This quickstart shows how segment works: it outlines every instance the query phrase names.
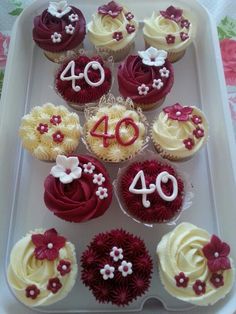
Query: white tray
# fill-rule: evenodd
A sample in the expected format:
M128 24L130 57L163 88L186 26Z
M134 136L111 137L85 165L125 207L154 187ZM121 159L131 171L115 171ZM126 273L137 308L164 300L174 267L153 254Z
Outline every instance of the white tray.
M122 227L144 239L153 257L154 269L151 286L148 293L126 308L120 308L108 304L100 305L89 291L80 281L80 268L77 282L73 290L66 299L52 306L38 309L42 312L51 313L110 312L141 311L144 304L148 299L153 298L160 300L166 309L178 311L189 310L193 307L168 295L161 285L157 270L155 252L156 246L162 235L171 230L172 226L160 225L150 229L134 222L122 213L115 198L111 207L101 218L82 224L70 224L55 217L45 206L43 200L43 181L48 174L52 165L35 159L22 149L17 135L21 117L35 105L40 105L48 101L60 105L65 103L53 90L53 74L57 66L44 58L42 51L34 45L31 34L33 17L47 6L48 0L39 0L28 7L19 18L14 28L7 66L1 105L0 146L1 165L0 188L1 208L9 212L9 232L6 253L6 267L9 259L9 252L15 242L30 230L40 227L48 228L54 227L76 245L79 260L82 253L96 233L118 227ZM198 21L198 32L195 42L188 50L183 59L174 65L175 73L175 84L164 105L168 105L177 102L187 105L198 105L208 117L210 125L210 138L207 146L191 160L177 165L182 171L189 172L194 189L195 196L193 206L182 214L178 222L188 221L206 229L210 232L219 234L231 244L232 255L236 261L235 230L235 211L236 169L231 160L236 160L236 155L231 122L226 99L222 68L216 30L208 13L194 0L189 0L187 5L185 0L171 1L162 0L158 1L146 0L144 5L142 0L137 0L132 4L125 0L139 19L149 15L155 10L166 7L170 4L191 9ZM235 286L234 291L222 301L210 309L214 313L220 312L231 313L236 309ZM87 0L79 4L88 22L92 14L104 0L95 1ZM119 166L106 165L113 179L116 177ZM135 46L139 49L143 49L143 41L140 35ZM147 113L148 118L152 118L161 108ZM85 146L80 142L79 152L86 153ZM206 308L198 308L197 313L204 312ZM112 91L117 95L116 83ZM76 5L76 0L69 2ZM90 47L86 41L86 48Z

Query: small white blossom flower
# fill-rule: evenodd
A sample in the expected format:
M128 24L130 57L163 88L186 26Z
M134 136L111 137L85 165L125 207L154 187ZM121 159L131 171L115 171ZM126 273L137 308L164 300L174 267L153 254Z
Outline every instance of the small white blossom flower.
M89 163L83 165L84 171L86 173L92 174L95 169L95 167L91 162L87 162Z
M149 87L144 84L142 84L142 85L138 87L138 91L139 95L147 95L148 91L149 91Z
M61 39L62 35L60 33L54 32L53 35L51 35L52 42L55 43L60 43L61 41Z
M100 274L103 275L103 279L106 280L110 278L111 280L114 276L114 274L115 268L111 266L108 264L106 264L103 269L100 269Z
M133 273L132 268L132 263L128 262L127 262L123 260L121 264L118 268L118 269L122 274L123 277L127 277L126 276Z
M56 2L50 2L49 5L48 10L47 10L51 15L56 17L59 18L63 17L63 16L71 11L71 7L69 7L67 1L63 0L62 1Z
M76 14L72 14L69 16L69 20L72 22L78 21L79 19L78 15Z
M98 173L100 174L94 174L93 179L93 183L95 184L102 185L103 182L105 182L105 177L101 174L103 173Z
M96 194L99 198L99 199L103 199L108 197L107 189L102 187L98 187L98 191L97 189Z
M63 184L67 184L72 182L75 179L81 178L82 170L78 165L79 165L79 159L76 157L67 157L63 155L58 155L56 159L56 165L52 167L50 174L59 179Z
M114 261L118 261L119 259L123 259L123 253L122 255L123 251L123 250L122 248L118 248L115 246L114 248L113 246L111 253L110 251L110 256L112 257Z
M162 88L164 84L163 83L161 79L154 79L153 82L152 87L159 90L161 89L161 86Z
M149 47L146 51L138 51L139 56L142 58L142 63L149 66L162 66L165 62L166 57L167 59L167 52L163 50L159 50L153 47Z
M161 77L165 77L168 78L169 76L170 71L167 69L165 68L167 67L163 67L163 68L159 70L159 72L161 76Z
M75 27L74 27L70 24L66 26L65 25L65 30L67 34L73 34L75 29Z

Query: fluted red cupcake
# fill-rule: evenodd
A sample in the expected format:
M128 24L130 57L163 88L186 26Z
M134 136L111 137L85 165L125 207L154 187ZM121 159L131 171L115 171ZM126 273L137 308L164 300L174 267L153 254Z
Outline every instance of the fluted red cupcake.
M121 229L117 229L109 232L97 234L93 240L82 255L81 260L82 271L81 278L83 282L92 292L94 296L99 303L111 303L118 306L125 306L144 294L149 288L152 272L153 265L152 260L147 250L143 241L139 238Z
M174 79L174 72L173 67L167 59L167 52L163 50L158 50L155 48L151 47L144 51L138 52L138 55L131 55L122 63L120 65L118 69L118 80L119 90L122 96L131 98L135 105L140 107L144 110L148 110L163 103L167 94L169 93L173 85Z
M118 195L125 211L140 222L147 223L158 223L167 222L176 217L181 210L183 205L185 193L185 189L183 180L173 167L167 163L163 163L158 160L152 159L154 160L149 160L132 163L122 174L118 180Z
M67 157L62 155L59 155L56 160L57 164L52 168L49 176L45 179L44 186L45 190L44 195L44 201L48 209L54 213L55 215L64 220L77 223L87 221L103 215L110 205L112 200L112 187L108 173L104 167L99 161L92 157L87 155L79 155Z
M82 55L74 59L67 61L61 66L57 72L55 80L55 87L58 92L65 101L71 106L76 109L83 109L84 104L98 101L104 94L108 93L111 87L112 83L111 61L105 61L99 56L89 57L85 55Z
M86 32L86 22L83 13L77 8L73 6L69 6L65 0L55 2L49 2L48 8L39 15L34 18L33 38L35 42L40 48L44 50L45 55L52 61L61 63L71 52L76 52L83 47L83 42Z

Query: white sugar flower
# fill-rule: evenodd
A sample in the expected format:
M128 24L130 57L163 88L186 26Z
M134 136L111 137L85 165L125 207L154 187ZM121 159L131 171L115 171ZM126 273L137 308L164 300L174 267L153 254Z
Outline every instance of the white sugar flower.
M137 88L138 90L139 95L147 95L148 91L149 91L149 87L144 84L143 84Z
M103 269L100 269L100 274L103 275L103 279L106 280L110 278L111 280L114 276L114 274L115 268L111 266L108 264L106 264Z
M78 21L79 19L78 15L76 14L73 14L69 15L69 20L72 22Z
M67 184L70 183L75 179L77 179L81 177L82 171L81 167L77 166L79 165L79 159L76 157L67 157L63 155L58 155L56 159L56 165L52 167L50 174L59 179L63 184Z
M159 72L161 76L161 77L165 77L168 78L169 76L170 71L167 69L165 68L167 67L163 67L163 68L159 70Z
M86 173L92 174L95 169L95 167L91 162L87 162L89 163L83 165L84 171Z
M63 17L65 15L71 11L71 7L69 7L67 1L63 0L62 1L56 2L50 2L47 10L51 15L56 17L59 18Z
M126 276L131 274L133 273L132 268L132 264L131 262L127 262L123 260L121 264L118 268L118 269L122 274L123 277L127 277Z
M99 198L99 199L103 199L108 197L107 189L102 187L98 187L98 191L97 189L96 194Z
M123 253L122 255L123 251L123 250L122 248L118 248L115 246L114 248L113 246L111 253L110 251L110 256L112 257L114 261L118 261L119 259L123 259Z
M55 43L60 43L62 39L61 40L62 35L60 33L54 32L53 35L51 35L52 42Z
M161 86L162 88L164 84L163 83L161 79L154 79L153 82L152 87L159 90L161 89Z
M93 183L95 184L102 185L103 182L105 182L105 177L101 174L103 173L98 173L100 174L94 174L93 179Z
M65 25L65 30L67 34L73 34L75 29L75 27L74 27L70 24L66 26Z
M163 50L159 50L153 47L149 47L146 51L139 51L138 53L139 55L142 59L142 63L149 66L162 66L165 62L166 57L167 59L167 52Z

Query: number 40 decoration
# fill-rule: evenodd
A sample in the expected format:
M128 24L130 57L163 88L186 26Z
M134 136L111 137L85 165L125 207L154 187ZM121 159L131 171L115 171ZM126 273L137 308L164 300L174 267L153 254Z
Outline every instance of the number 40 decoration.
M134 194L141 194L142 196L142 203L145 208L149 208L151 205L150 201L147 200L147 195L155 192L155 189L162 199L169 202L174 200L177 196L178 192L178 186L177 181L175 177L171 175L166 171L161 172L156 178L156 183L154 184L150 184L148 189L145 180L145 176L143 170L140 170L136 175L133 180L129 188L129 191ZM173 191L171 195L167 196L163 191L161 185L161 183L167 183L169 179L172 181L173 187ZM141 180L141 184L142 188L141 189L137 189L135 188L139 179Z

